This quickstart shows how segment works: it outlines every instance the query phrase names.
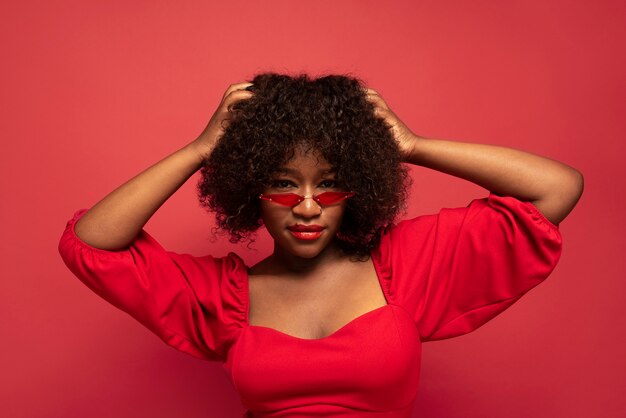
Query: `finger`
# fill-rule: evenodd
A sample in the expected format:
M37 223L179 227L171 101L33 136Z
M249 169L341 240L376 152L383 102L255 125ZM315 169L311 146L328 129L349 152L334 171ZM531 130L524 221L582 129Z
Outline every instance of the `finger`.
M238 82L240 83L231 84L227 89L223 96L224 98L234 91L242 90L249 86L253 86L253 83L247 82Z
M237 104L238 100L237 101L233 101L225 103L226 109L227 112L232 113L233 113L234 107Z
M368 89L366 92L366 98L369 100L380 100L382 99L380 95L375 91L371 89Z
M383 99L378 96L374 95L370 95L367 97L367 101L368 100L374 104L375 106L380 107L384 109L387 109L388 107L384 101Z
M374 110L374 114L377 116L385 117L386 113L384 109L380 107L375 107Z
M223 130L227 129L230 123L229 119L225 118L220 121L220 126Z
M235 103L251 97L255 94L253 92L246 90L234 90L229 93L222 101L222 107L226 107L226 110L231 111L232 107Z
M370 93L367 93L365 99L370 102L375 103L377 102L378 97Z

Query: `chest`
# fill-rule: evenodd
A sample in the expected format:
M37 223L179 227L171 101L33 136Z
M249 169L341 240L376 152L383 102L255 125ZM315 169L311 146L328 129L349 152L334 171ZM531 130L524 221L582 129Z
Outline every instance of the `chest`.
M335 417L380 416L402 418L411 418L412 403L416 396L419 377L421 350L420 340L414 322L405 310L393 304L389 304L358 318L328 337L319 339L301 339L264 328L246 327L241 333L225 367L230 374L245 407L252 411L260 411L249 416L277 417Z
M248 321L250 325L271 328L285 334L304 339L319 339L327 337L362 315L387 304L374 266L371 259L365 262L349 263L337 268L323 272L315 277L303 279L296 277L276 277L263 275L249 276L249 312Z

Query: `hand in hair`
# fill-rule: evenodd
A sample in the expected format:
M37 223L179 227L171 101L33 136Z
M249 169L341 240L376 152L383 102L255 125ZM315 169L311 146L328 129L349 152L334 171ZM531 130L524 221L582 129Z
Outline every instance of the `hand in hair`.
M398 146L404 161L406 162L411 153L416 140L422 138L415 134L406 126L388 106L379 93L372 89L368 88L366 90L366 98L374 105L375 109L374 109L376 116L382 117L389 126L395 140Z
M224 94L221 102L211 118L208 124L200 135L191 143L200 155L202 159L207 159L214 147L217 141L222 135L232 116L232 110L235 103L241 100L250 98L254 93L248 88L254 84L248 82L243 82L230 85Z

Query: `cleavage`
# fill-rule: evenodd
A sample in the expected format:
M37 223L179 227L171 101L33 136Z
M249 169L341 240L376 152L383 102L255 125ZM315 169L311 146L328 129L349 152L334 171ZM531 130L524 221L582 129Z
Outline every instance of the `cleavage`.
M270 276L249 276L249 294L250 300L248 324L252 326L269 328L296 338L309 339L319 339L327 337L366 314L387 304L371 260L369 265L363 265L359 268L344 272L341 276L337 274L327 280L320 280L311 285L298 283L295 279L287 279Z

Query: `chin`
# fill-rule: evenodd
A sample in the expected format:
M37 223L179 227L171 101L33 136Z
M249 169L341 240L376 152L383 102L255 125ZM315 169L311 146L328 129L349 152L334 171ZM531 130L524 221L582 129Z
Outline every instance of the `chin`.
M302 249L299 251L290 251L292 255L297 257L311 259L316 257L322 253L324 249L325 248L311 248L309 249Z
M294 245L292 244L287 247L289 253L296 257L304 258L309 259L313 259L321 254L331 246L331 242L316 242L314 243L303 243Z

